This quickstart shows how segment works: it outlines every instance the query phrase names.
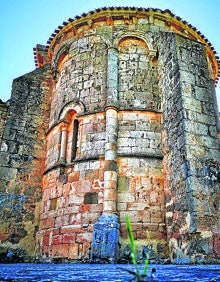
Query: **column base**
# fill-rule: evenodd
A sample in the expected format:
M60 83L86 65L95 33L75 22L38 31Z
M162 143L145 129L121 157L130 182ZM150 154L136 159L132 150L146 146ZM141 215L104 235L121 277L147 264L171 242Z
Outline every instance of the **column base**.
M94 225L94 228L92 240L92 245L90 257L90 262L95 263L116 263L118 258L119 240L119 226L118 219L117 215L113 214L103 214Z

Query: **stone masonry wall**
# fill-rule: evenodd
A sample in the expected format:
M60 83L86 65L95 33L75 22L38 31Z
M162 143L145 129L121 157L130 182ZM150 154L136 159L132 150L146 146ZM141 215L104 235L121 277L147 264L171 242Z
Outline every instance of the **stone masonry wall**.
M63 257L71 259L89 260L89 256L93 229L95 223L105 208L105 199L108 206L114 203L117 193L113 188L117 175L122 179L133 175L131 180L122 190L131 191L133 204L126 197L125 193L118 192L118 210L122 227L123 239L125 239L125 213L129 214L134 222L139 222L137 226L137 238L144 241L139 245L141 253L147 239L152 238L148 247L153 249L154 256L164 257L166 252L162 250L165 245L164 222L164 207L162 166L161 137L160 97L157 80L158 80L157 68L151 64L147 45L142 39L138 39L131 36L119 41L118 51L107 51L108 40L119 35L117 29L98 27L88 31L84 31L83 38L79 38L73 42L68 41L57 50L54 59L54 65L57 69L56 82L52 96L52 107L49 131L47 135L47 151L46 166L47 170L43 182L43 198L40 219L40 230L37 235L37 246L39 257ZM78 120L78 130L76 134L76 153L73 160L71 156L73 145L74 120ZM112 102L119 105L119 111L112 116L113 110L109 109L107 115L105 106ZM106 73L110 63L116 74L118 69L118 82L114 81L115 77ZM121 156L119 160L111 161L111 155L114 150ZM106 95L110 90L114 91L112 98L108 100ZM127 163L127 173L124 172L123 160ZM123 249L129 243L125 240L121 251L123 255ZM142 168L146 163L151 173ZM123 29L127 31L127 26L122 24ZM107 61L112 55L113 61ZM120 97L115 97L117 91ZM140 195L135 198L135 193Z
M12 96L7 113L5 106L0 108L1 119L0 124L1 147L0 156L0 243L7 246L24 248L29 255L35 255L38 259L54 260L66 259L87 262L93 257L98 260L127 262L130 258L125 222L126 214L130 217L135 238L137 242L138 260L143 262L148 253L153 261L170 260L175 263L216 262L219 257L219 216L220 155L217 128L216 103L213 78L217 76L216 58L207 42L192 28L167 11L115 8L106 8L82 16L59 27L49 40L49 47L39 45L34 50L39 69L14 80ZM110 246L115 248L110 252L106 249ZM100 232L100 226L106 226Z
M57 75L57 80L56 87L53 92L52 99L52 108L57 109L51 112L51 125L59 119L58 115L64 105L72 101L81 101L85 106L87 111L91 112L103 109L106 99L106 64L107 52L105 44L102 41L99 35L94 35L82 38L70 43L66 43L69 47L68 55L62 63L58 56L58 61L60 61L59 72Z
M118 114L119 125L118 140L118 196L117 208L119 215L119 220L121 224L121 256L123 256L124 248L128 247L127 235L125 223L126 213L130 218L134 232L134 236L138 241L138 247L140 254L144 250L150 252L151 259L165 258L167 254L166 241L166 235L164 219L165 215L165 201L163 189L164 181L162 170L161 134L161 116L159 113L147 112L133 112L131 113L126 111Z
M119 52L119 65L118 69L119 75L119 85L118 89L119 95L119 104L120 108L125 109L147 109L160 110L160 97L158 87L158 75L156 67L151 64L150 59L148 47L146 43L142 40L134 38L127 38L121 41L118 48Z
M65 169L65 173L61 174L59 169L47 173L44 177L43 199L42 200L40 220L40 230L37 235L37 245L38 255L43 258L52 257L59 257L71 259L88 260L91 242L92 238L93 226L100 216L103 209L103 198L104 172L103 161L95 160L76 163L73 168Z
M213 198L218 197L217 190L220 181L216 179L208 188L206 181L205 169L207 160L215 164L215 175L219 168L219 145L217 136L216 119L216 108L214 96L214 83L210 76L206 59L204 47L199 43L190 40L180 36L169 34L160 37L160 68L166 68L170 72L161 72L162 75L161 84L163 94L163 109L164 129L163 150L165 154L164 159L166 206L166 218L168 241L170 249L172 260L178 262L202 261L211 254L218 257L216 233L218 229L218 221L216 215L219 213L211 208Z
M2 138L5 126L7 121L8 107L7 103L5 103L0 100L0 140L2 140ZM1 141L0 143L0 148L1 146Z
M38 227L38 205L41 200L42 178L43 172L45 168L44 164L45 156L45 134L47 127L50 109L50 100L51 78L48 66L42 68L18 78L14 80L13 85L12 95L8 112L8 118L3 135L0 156L0 189L1 193L0 226L0 242L9 246L23 248L28 255L33 255L35 246L35 233Z

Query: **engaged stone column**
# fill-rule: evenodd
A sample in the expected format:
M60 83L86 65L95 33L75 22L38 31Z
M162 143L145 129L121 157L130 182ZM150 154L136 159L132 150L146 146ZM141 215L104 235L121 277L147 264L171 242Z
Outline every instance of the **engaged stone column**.
M103 214L94 225L94 229L92 241L91 256L91 262L117 262L118 255L119 229L118 216L116 215L117 209L116 204L117 206L117 143L118 121L117 115L118 93L118 51L114 48L108 48L108 59L107 82L107 93L106 116L106 132L105 155L104 189L104 195Z
M106 133L105 156L105 161L104 184L104 213L116 213L117 193L117 142L118 122L117 118L118 96L118 51L114 48L108 48L108 59L107 82L107 94L106 117Z
M113 106L117 108L118 108L118 51L117 49L113 47L109 47L108 52L108 60L107 79L107 105L105 106Z
M65 123L64 125L62 125L61 133L61 137L60 152L60 156L59 158L60 162L65 162L66 160L66 155L67 139L67 127Z

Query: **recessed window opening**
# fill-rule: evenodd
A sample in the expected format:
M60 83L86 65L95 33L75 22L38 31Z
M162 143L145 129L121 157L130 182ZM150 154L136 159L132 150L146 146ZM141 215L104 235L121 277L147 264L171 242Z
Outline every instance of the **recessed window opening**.
M77 148L78 134L79 123L77 119L75 119L73 125L73 133L72 144L72 148L71 161L73 161L76 157Z
M87 204L98 204L98 194L96 193L89 192L91 193L86 193L84 197L84 203Z

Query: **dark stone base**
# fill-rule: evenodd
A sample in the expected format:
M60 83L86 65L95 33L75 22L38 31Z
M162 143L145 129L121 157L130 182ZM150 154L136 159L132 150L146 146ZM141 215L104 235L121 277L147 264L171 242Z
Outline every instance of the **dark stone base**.
M119 240L119 228L118 217L114 214L103 214L94 225L94 229L92 241L92 245L90 258L90 262L95 263L116 263L118 258Z

